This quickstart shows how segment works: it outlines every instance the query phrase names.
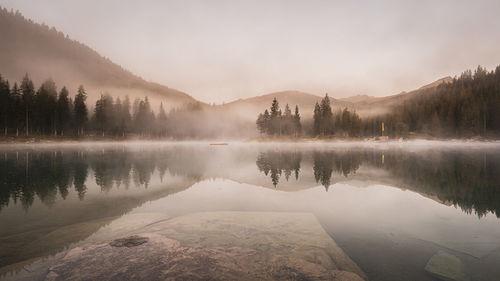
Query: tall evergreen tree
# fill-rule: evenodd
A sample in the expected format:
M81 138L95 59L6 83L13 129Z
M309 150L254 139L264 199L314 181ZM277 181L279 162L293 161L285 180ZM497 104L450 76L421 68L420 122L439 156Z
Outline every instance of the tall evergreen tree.
M130 100L128 96L126 96L124 100L122 105L122 109L120 115L120 125L122 132L122 136L125 136L125 133L129 131L132 121L132 119L130 111L131 109Z
M101 95L100 99L96 101L96 104L94 110L94 119L96 127L101 133L104 138L105 133L110 131L113 127L114 120L113 99L109 94L105 94Z
M300 135L301 133L302 128L301 123L301 117L299 111L298 105L296 105L295 110L295 112L293 118L294 129L294 133L296 137Z
M83 86L81 84L78 89L77 95L75 96L74 105L74 120L75 126L77 130L77 135L82 136L84 133L84 128L88 120L88 110L86 104L87 95Z
M291 110L288 104L286 104L284 112L282 118L282 134L289 135L293 132L293 119Z
M55 82L51 79L46 79L48 80L44 81L38 90L35 97L34 115L36 118L36 123L33 125L36 125L39 132L43 134L55 134L56 130L56 120L57 94L57 90Z
M11 104L11 95L9 83L0 76L0 125L4 130L5 137L8 133L9 119Z
M16 136L16 137L19 136L20 130L22 127L24 120L24 105L22 99L21 92L16 82L14 85L12 88L10 100L10 114L9 114L11 122L11 128L15 128Z
M163 106L163 104L161 101L157 119L157 127L160 136L165 136L167 132L167 116Z
M321 123L322 117L320 105L319 105L317 101L314 108L313 119L313 134L316 136L320 135L321 131Z
M30 130L30 122L32 119L33 106L34 102L35 94L35 90L34 85L32 81L29 77L27 73L26 73L22 80L20 88L21 88L22 98L24 105L25 125L24 123L26 137L27 136L29 136Z
M57 103L57 131L62 137L64 134L70 126L71 124L71 108L69 96L69 93L66 87L63 87L60 92L59 95Z
M328 135L332 133L333 133L333 115L328 94L326 94L324 98L321 100L320 107L321 114L320 129L320 133L323 135Z
M276 98L274 98L271 105L270 112L270 126L269 131L270 135L281 134L281 110L278 102Z

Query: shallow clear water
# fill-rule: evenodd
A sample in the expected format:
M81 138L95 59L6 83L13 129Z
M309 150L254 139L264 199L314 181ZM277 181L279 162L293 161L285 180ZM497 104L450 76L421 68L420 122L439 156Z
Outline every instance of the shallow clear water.
M500 184L500 147L496 145L419 145L399 144L361 145L339 144L231 144L227 146L211 146L206 143L185 143L151 144L109 144L14 146L0 147L0 267L54 254L98 238L100 234L121 217L137 214L164 214L170 217L209 211L240 211L305 212L314 214L327 233L366 274L370 280L435 280L423 270L430 258L439 251L450 253L460 259L468 276L473 280L497 280L500 275Z

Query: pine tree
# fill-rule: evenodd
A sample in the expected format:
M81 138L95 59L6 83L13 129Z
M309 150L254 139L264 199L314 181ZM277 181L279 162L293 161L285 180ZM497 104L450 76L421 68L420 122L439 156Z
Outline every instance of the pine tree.
M71 123L71 112L69 94L68 90L64 86L60 91L57 103L57 130L61 136L63 136L65 131L68 129Z
M10 107L11 113L9 114L11 121L12 122L11 127L15 128L16 136L16 137L19 136L20 130L24 121L24 106L21 94L21 92L17 84L18 83L14 83L14 86L12 87L10 103Z
M36 118L36 122L32 125L35 125L40 133L45 134L55 134L56 130L56 120L57 114L56 110L57 106L57 90L55 82L51 79L47 79L41 85L36 93L33 113Z
M286 104L283 116L282 117L282 133L288 135L292 134L293 130L293 119L292 115L291 110L288 104Z
M109 94L103 94L100 98L96 103L94 111L94 120L97 127L95 128L100 130L103 137L105 136L105 133L110 131L114 126L114 120L113 99Z
M299 111L298 105L296 105L295 110L295 112L293 117L294 131L296 137L298 137L301 133L302 126L301 125L301 119Z
M268 134L270 134L271 128L271 117L268 110L266 109L264 112L263 116L264 122L264 132Z
M270 128L269 132L271 135L280 134L281 134L281 111L279 105L279 104L276 98L274 98L271 105L270 112Z
M322 100L320 106L321 115L320 128L320 133L323 135L328 135L332 133L333 133L333 114L331 109L330 100L327 93L325 96Z
M78 92L75 97L74 104L74 118L75 126L77 129L77 135L82 136L84 133L84 128L88 120L88 110L86 104L87 95L85 91L83 86L82 85L78 88Z
M322 118L321 113L321 109L317 101L314 108L313 119L313 134L316 136L320 135L321 131L321 122Z
M128 96L126 96L122 104L122 109L120 113L120 125L122 136L125 136L126 132L128 132L130 129L132 121L131 113L130 112L131 108L130 104L130 100Z
M4 130L4 135L7 136L8 132L9 121L10 109L12 107L11 100L11 95L9 83L0 76L0 125Z
M24 122L26 136L29 136L30 130L30 122L32 119L31 115L32 115L34 100L35 94L34 85L32 81L29 77L27 73L26 73L22 80L20 88L21 88L22 98L24 106L25 124Z
M163 106L163 103L160 103L160 106L158 114L157 122L157 126L159 131L159 135L161 136L165 136L166 135L167 127L167 116Z

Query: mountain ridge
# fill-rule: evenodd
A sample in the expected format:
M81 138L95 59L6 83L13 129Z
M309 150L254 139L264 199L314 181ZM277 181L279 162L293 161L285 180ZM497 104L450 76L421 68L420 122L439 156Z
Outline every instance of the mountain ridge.
M42 24L35 23L18 12L10 12L6 9L0 7L0 33L3 37L0 41L0 74L11 81L19 81L27 71L37 85L47 78L53 77L57 78L56 82L62 88L62 80L72 93L76 93L76 87L81 84L85 86L89 95L89 102L94 102L98 97L100 93L108 92L115 97L129 95L133 98L148 96L157 107L162 101L166 108L180 107L188 103L199 103L205 108L214 108L220 111L235 111L237 115L252 119L271 105L272 99L276 97L283 109L286 103L293 109L298 104L302 115L306 118L311 118L315 103L321 100L322 96L298 90L286 90L263 94L246 98L242 98L214 107L209 106L186 93L154 82L149 82L118 65L85 44L72 39L68 35ZM340 98L329 97L334 110L345 107L357 110L363 116L371 116L382 113L402 100L414 94L430 88L436 87L443 83L450 83L453 79L447 76L412 91L381 97L370 96L366 94Z
M66 34L44 24L38 24L26 18L19 12L10 12L4 8L0 7L0 33L3 37L0 41L0 74L11 81L19 81L27 72L38 86L45 80L52 77L61 88L64 84L74 93L79 84L83 84L87 90L90 100L95 99L100 93L109 92L114 96L130 95L132 97L141 97L148 96L168 103L172 103L178 106L187 103L200 102L186 93L154 82L149 82L118 65L85 44L72 39Z

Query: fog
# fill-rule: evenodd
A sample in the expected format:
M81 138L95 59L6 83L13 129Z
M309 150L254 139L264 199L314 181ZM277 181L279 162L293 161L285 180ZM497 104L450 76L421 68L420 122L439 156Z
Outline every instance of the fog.
M264 2L218 1L207 3L203 1L178 1L138 3L134 1L89 1L79 2L55 1L45 2L21 0L1 0L0 5L10 9L18 9L34 21L53 26L142 77L188 92L201 101L219 103L286 89L296 89L319 95L328 92L335 97L363 94L384 96L414 89L442 77L458 75L465 69L481 64L489 68L494 67L500 60L498 31L500 23L496 12L500 9L498 1L482 1L478 3L470 1L384 1L380 3L324 1L268 1Z

